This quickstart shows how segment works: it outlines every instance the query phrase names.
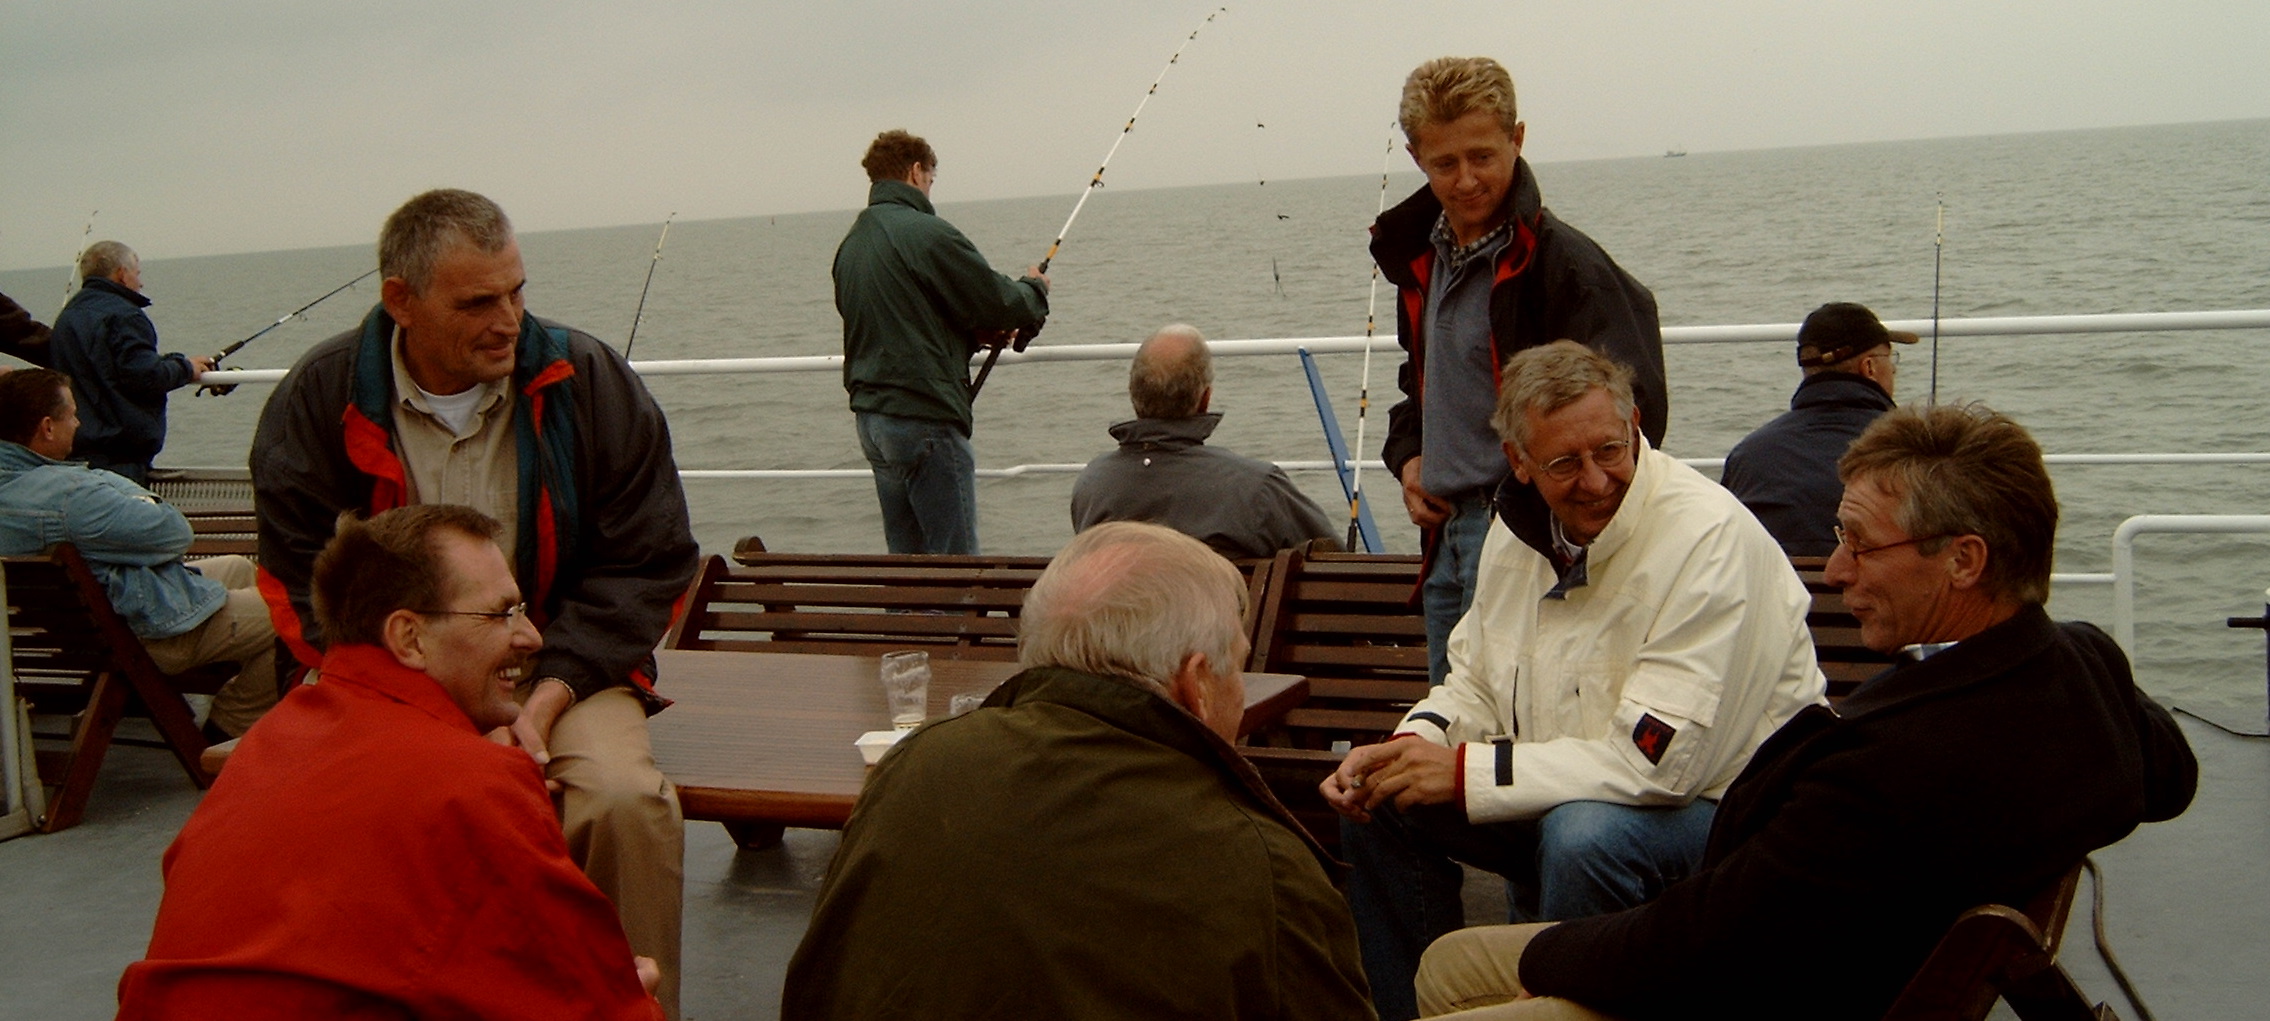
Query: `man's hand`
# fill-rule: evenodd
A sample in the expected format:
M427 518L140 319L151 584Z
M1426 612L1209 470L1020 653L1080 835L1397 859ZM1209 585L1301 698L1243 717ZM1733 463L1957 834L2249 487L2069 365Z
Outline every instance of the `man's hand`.
M1029 267L1024 275L1025 279L1039 279L1044 295L1048 292L1051 286L1050 277L1036 264Z
M1012 329L980 329L972 332L979 349L1006 347L1015 337L1016 331Z
M1404 463L1401 473L1402 495L1410 520L1421 529L1437 527L1445 521L1453 509L1451 504L1427 492L1420 483L1421 456L1414 456Z
M1419 738L1406 738L1353 749L1335 772L1320 783L1320 791L1332 807L1342 815L1359 822L1370 822L1371 810L1390 798L1403 810L1421 804L1448 804L1456 794L1456 751Z
M510 727L511 742L526 750L540 766L548 765L550 758L548 747L550 734L558 718L575 700L574 693L564 680L547 676L538 680L521 708L519 716ZM561 787L557 780L546 779L546 787L556 793Z
M217 359L213 356L185 356L193 371L193 377L201 375L214 370L217 364Z
M647 994L653 996L659 984L661 976L658 963L654 958L643 956L634 956L634 963L637 974Z

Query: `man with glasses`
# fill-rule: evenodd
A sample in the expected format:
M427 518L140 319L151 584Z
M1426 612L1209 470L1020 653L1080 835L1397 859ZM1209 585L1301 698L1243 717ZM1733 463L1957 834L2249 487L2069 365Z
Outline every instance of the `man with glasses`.
M1414 1016L1413 972L1430 941L1463 925L1460 861L1507 877L1510 919L1537 922L1607 913L1644 902L1693 870L1702 858L1716 803L1767 734L1822 697L1825 686L1804 621L1811 599L1771 536L1724 489L1649 445L1641 432L1628 369L1578 343L1562 341L1516 354L1507 364L1493 422L1512 467L1482 551L1475 603L1450 636L1450 678L1409 712L1388 742L1354 749L1321 789L1343 816L1343 850L1355 869L1348 891L1376 1001L1384 1019Z
M1980 405L1899 409L1876 420L1841 458L1840 544L1826 567L1872 648L1898 659L1830 709L1809 706L1765 742L1717 811L1702 868L1639 908L1553 925L1479 927L1451 934L1428 950L1419 980L1421 1003L1460 1018L1620 1018L1626 1021L1716 1016L1880 1018L1955 918L1977 904L2026 904L2095 849L2118 841L2142 822L2174 818L2194 796L2198 765L2174 719L2135 688L2123 651L2092 625L2051 621L2045 611L2059 511L2039 447L2020 425ZM2049 971L2026 983L2039 995L2063 975Z
M385 511L366 522L347 515L312 567L313 608L329 639L320 683L295 693L246 738L164 857L165 889L146 959L130 966L120 983L120 1018L439 1017L660 1019L655 962L634 956L612 905L571 860L540 771L526 754L482 735L507 728L524 712L514 697L517 678L543 645L497 539L500 523L465 506L430 504Z
M1828 556L1837 544L1830 530L1842 491L1836 471L1837 460L1868 425L1893 407L1899 353L1893 344L1910 345L1918 342L1916 334L1885 329L1872 311L1857 303L1835 302L1820 306L1805 319L1798 333L1797 360L1804 374L1787 411L1747 436L1728 453L1721 483L1751 510L1791 556Z

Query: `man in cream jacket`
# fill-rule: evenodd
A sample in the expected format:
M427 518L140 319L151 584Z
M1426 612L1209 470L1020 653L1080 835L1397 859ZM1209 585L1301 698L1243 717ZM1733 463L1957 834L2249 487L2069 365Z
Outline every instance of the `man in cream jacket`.
M1447 681L1410 711L1390 741L1355 749L1321 786L1343 816L1344 850L1355 870L1349 893L1381 1017L1414 1017L1411 981L1420 955L1433 939L1463 925L1460 861L1507 877L1511 920L1547 921L1605 913L1643 902L1693 870L1701 858L1716 803L1762 741L1805 706L1823 701L1824 686L1805 621L1810 599L1777 543L1742 505L1715 483L1647 445L1637 426L1630 371L1574 342L1562 341L1518 353L1504 368L1494 421L1514 471L1495 496L1496 517L1483 547L1475 602L1450 636Z

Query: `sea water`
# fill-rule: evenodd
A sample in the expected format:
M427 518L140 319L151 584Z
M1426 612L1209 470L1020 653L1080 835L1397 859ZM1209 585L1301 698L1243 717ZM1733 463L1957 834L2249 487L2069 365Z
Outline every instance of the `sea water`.
M2270 120L1535 165L1547 206L1596 240L1656 294L1665 326L1795 321L1826 300L1862 301L1887 319L1929 317L1935 296L1944 317L2270 308ZM1377 175L1094 194L1051 270L1053 314L1038 344L1134 342L1165 322L1190 322L1215 339L1361 335L1372 298L1365 234L1382 194ZM2026 423L2049 452L2270 451L2263 330L1942 340L1935 359L1939 400L1980 399ZM840 353L829 260L856 210L677 223L655 273L632 355L638 360ZM2139 675L2148 688L2222 719L2262 723L2263 635L2224 627L2224 617L2259 614L2270 577L2270 536L2160 536L2139 547ZM864 468L838 375L824 372L655 377L649 385L668 413L683 468ZM164 349L211 353L369 268L368 245L181 259L148 251L144 277ZM1111 445L1105 428L1127 416L1124 362L1002 366L978 400L975 445L981 467L1082 462ZM2057 570L2109 571L2112 529L2130 514L2270 512L2270 466L2063 466L2053 471L2063 507ZM881 551L884 542L871 484L864 479L688 482L697 535L708 552L758 534L776 551ZM1784 407L1798 376L1788 344L1670 346L1670 453L1713 458ZM621 345L628 333L659 225L526 234L529 308ZM1313 462L1329 456L1297 359L1279 356L1219 360L1214 408L1227 416L1212 442L1262 458ZM1070 474L980 480L981 537L988 552L1047 554L1069 537ZM1365 482L1390 549L1416 548L1393 484L1376 462L1398 358L1370 361L1371 413L1359 417L1364 357L1338 354L1319 361L1345 432L1364 428ZM938 207L1005 272L1038 261L1075 195L957 203L949 182ZM163 466L242 466L266 386L248 386L223 399L176 393ZM368 282L245 348L230 367L287 367L309 344L353 325L377 298ZM66 273L57 269L0 273L0 288L43 316L61 304ZM2068 586L2053 597L2053 613L2109 623L2109 590ZM1930 343L1902 352L1899 399L1925 399L1934 374ZM1330 473L1295 477L1326 508L1345 507ZM1405 170L1388 182L1390 203L1421 183ZM1945 202L1945 248L1934 251L1935 202ZM1393 335L1392 303L1381 292L1380 332Z

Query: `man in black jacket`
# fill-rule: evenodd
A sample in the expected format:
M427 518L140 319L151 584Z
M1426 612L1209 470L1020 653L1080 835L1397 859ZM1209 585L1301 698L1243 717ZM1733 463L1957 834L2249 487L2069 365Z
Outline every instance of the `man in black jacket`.
M1472 601L1479 550L1493 515L1490 498L1510 470L1491 420L1500 369L1517 352L1562 339L1575 340L1632 369L1642 434L1660 449L1668 416L1657 308L1650 292L1617 265L1597 243L1545 210L1533 172L1520 156L1526 125L1518 119L1511 75L1493 59L1445 57L1420 65L1405 81L1399 116L1410 154L1429 178L1426 186L1378 218L1370 250L1383 276L1398 287L1398 341L1409 353L1397 376L1404 400L1392 407L1382 460L1400 483L1409 518L1420 528L1428 565L1421 591L1434 684L1447 677L1447 637Z
M1832 528L1842 489L1836 470L1837 460L1870 423L1893 407L1898 355L1892 344L1917 344L1916 334L1887 330L1870 309L1855 303L1834 301L1809 314L1799 330L1797 360L1805 375L1790 401L1790 410L1751 433L1728 453L1721 480L1792 556L1828 556L1837 544Z
M158 353L156 328L143 310L152 302L142 294L138 255L122 243L105 240L88 246L77 265L83 283L56 318L48 344L54 368L71 376L82 423L72 456L146 486L151 465L165 440L167 395L214 368L213 357Z
M1633 1021L1735 1011L1763 1018L1873 1018L1881 1015L1959 912L1982 903L2025 903L2091 851L2121 839L2140 822L2172 819L2191 802L2198 765L2170 715L2135 689L2122 650L2092 625L2052 622L2044 611L2058 509L2037 444L2010 419L1976 405L1897 410L1875 421L1840 461L1839 544L1827 567L1872 648L1901 658L1834 708L1808 707L1767 741L1719 806L1702 870L1644 906L1551 926L1502 926L1463 930L1435 942L1421 966L1420 1006L1431 1015L1473 1008L1472 1017L1590 1016L1594 1011Z

